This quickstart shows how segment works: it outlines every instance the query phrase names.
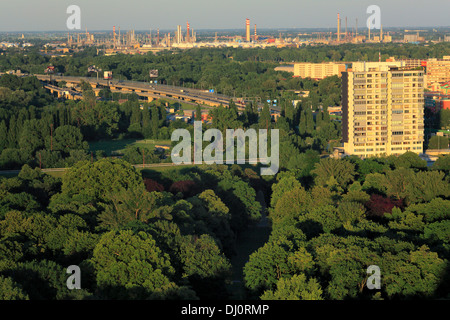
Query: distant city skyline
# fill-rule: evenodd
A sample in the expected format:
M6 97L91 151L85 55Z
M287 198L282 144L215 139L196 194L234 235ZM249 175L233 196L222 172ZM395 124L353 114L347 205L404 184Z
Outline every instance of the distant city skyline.
M348 29L353 29L358 18L358 29L363 30L366 26L366 20L371 15L366 13L367 6L378 5L381 9L381 20L384 28L395 27L449 27L448 13L450 9L450 0L429 0L425 3L421 1L412 0L379 0L375 1L357 0L317 0L313 1L271 0L239 0L217 1L195 0L186 1L174 0L157 1L141 0L118 1L112 0L16 0L0 4L0 32L53 31L67 31L66 22L69 16L66 12L68 5L78 5L81 9L81 30L112 30L113 26L120 27L124 30L131 29L139 30L160 29L173 30L180 24L184 30L188 20L193 30L210 29L245 29L245 19L249 17L252 28L255 23L260 29L276 28L336 28L337 22L336 17L339 12L343 23L348 19Z

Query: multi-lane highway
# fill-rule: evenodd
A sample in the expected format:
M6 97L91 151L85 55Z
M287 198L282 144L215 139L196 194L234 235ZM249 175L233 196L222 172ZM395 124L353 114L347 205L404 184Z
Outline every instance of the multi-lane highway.
M38 79L45 82L54 81L58 82L63 81L69 84L79 85L83 81L90 83L94 89L105 87L109 87L111 91L129 93L133 92L142 97L152 99L165 98L169 98L193 104L202 104L212 106L220 106L218 105L228 106L232 99L239 108L244 108L247 101L241 101L228 96L215 93L204 90L151 83L126 80L107 80L99 78L87 77L63 76L34 74Z
M32 74L40 80L44 82L58 82L65 81L69 86L74 85L80 85L82 81L89 83L97 92L102 88L109 87L112 92L134 93L150 101L157 99L166 98L194 105L200 104L214 107L219 105L228 106L230 101L234 101L237 106L241 110L245 108L245 104L251 100L238 99L206 90L202 90L162 84L125 80L119 80L115 79L107 80L101 78L91 77L70 76L43 74ZM280 112L280 107L274 106L270 106L272 112ZM263 107L262 102L256 102L259 108Z

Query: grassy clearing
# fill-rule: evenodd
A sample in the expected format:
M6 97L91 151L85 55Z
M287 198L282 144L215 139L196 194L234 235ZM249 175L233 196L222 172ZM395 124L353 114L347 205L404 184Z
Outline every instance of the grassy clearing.
M48 171L50 172L45 172L46 174L56 178L62 178L64 176L65 172L66 171Z
M143 140L131 139L119 139L115 140L110 140L90 142L89 146L89 150L95 153L97 151L104 151L107 156L122 154L125 148L129 146L133 146L144 147L148 148L152 150L154 149L156 145L160 145L171 146L171 140L144 139Z
M187 165L167 166L158 166L150 167L151 165L150 163L148 166L149 167L151 168L137 168L142 171L144 175L148 175L151 174L151 171L155 171L159 172L168 171L179 170L188 168L199 167L199 165Z

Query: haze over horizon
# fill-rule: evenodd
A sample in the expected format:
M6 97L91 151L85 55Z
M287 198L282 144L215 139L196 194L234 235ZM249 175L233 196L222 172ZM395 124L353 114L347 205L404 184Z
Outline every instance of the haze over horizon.
M174 30L178 24L185 28L187 20L193 30L212 29L245 29L245 19L249 17L252 28L255 23L259 29L296 28L336 28L337 13L341 14L342 24L348 18L348 29L353 28L358 18L358 29L363 30L366 26L366 20L371 15L365 12L370 5L378 5L381 9L381 20L384 28L409 27L449 27L448 13L450 9L450 0L428 0L425 8L423 2L403 0L392 1L388 0L369 1L365 0L328 0L304 1L280 0L276 1L262 0L239 0L217 1L193 0L188 1L172 0L161 1L131 0L126 1L104 0L91 1L87 0L17 0L1 4L0 19L0 32L55 31L73 31L67 29L66 22L69 16L66 12L68 5L78 5L81 9L81 30L111 30L113 26L120 27L124 30L131 29L140 30L159 29ZM431 8L427 12L426 7Z

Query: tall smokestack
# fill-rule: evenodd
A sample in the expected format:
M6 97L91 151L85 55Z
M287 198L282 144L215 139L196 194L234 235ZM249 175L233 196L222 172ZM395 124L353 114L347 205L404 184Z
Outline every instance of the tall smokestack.
M159 27L157 30L157 44L159 47L160 40Z
M186 42L188 42L189 44L190 40L190 29L189 22L187 22L187 27Z
M337 40L339 43L340 39L340 15L338 12L337 17Z
M383 27L381 23L380 36L380 42L383 42Z
M250 21L247 17L246 22L246 41L249 42L250 42Z
M348 35L347 30L347 17L345 17L345 38L346 40Z
M116 35L115 26L113 26L113 41L114 47L116 44Z
M254 28L254 40L256 43L257 37L257 26L255 23Z

